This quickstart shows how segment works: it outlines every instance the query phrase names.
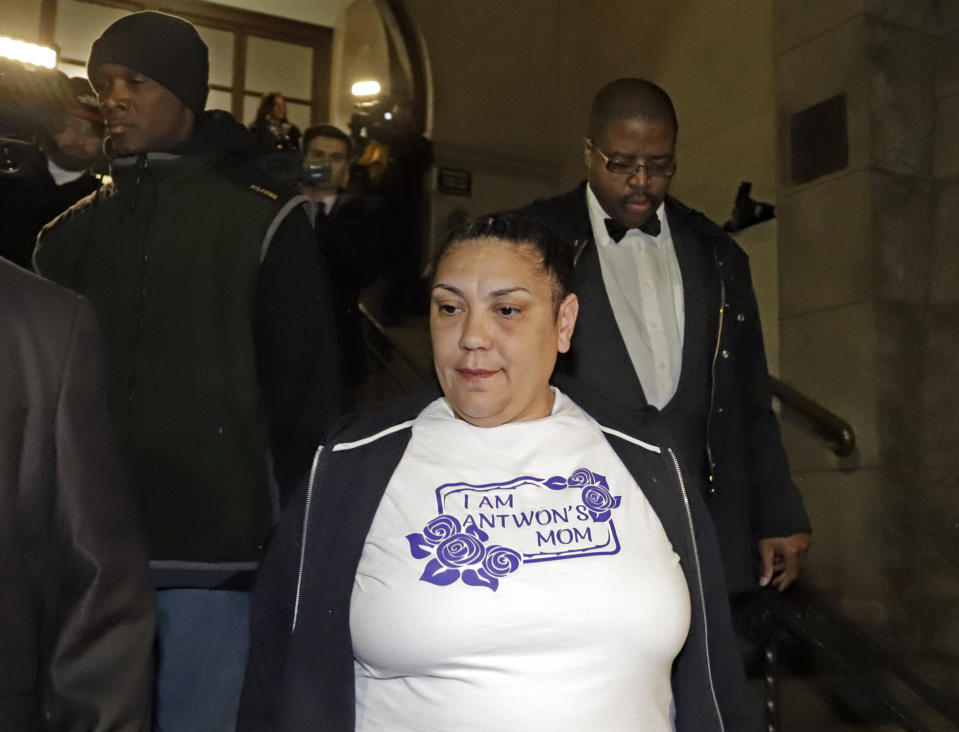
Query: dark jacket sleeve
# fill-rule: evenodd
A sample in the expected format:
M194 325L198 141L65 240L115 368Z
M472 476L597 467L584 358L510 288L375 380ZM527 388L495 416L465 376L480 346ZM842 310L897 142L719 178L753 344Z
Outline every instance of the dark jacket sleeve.
M791 479L787 458L782 443L778 422L772 409L768 370L759 313L748 264L748 258L742 255L744 262L738 275L744 289L743 318L736 369L741 406L745 465L748 478L753 530L757 538L784 536L803 531L810 531L810 522L798 489Z
M316 241L330 265L332 273L347 280L344 285L358 290L369 285L390 269L395 251L387 231L383 204L379 198L371 196L353 196L343 204L343 211L336 211L316 222Z
M285 666L291 636L297 585L302 531L305 514L308 481L303 480L297 490L282 518L258 573L252 600L250 626L250 649L237 723L237 732L274 732L278 727L279 705Z
M54 424L55 494L52 518L52 542L45 596L45 627L41 630L47 663L41 703L52 730L120 730L127 732L148 729L152 676L152 650L154 635L154 601L134 510L123 478L100 380L99 338L91 308L81 300L64 362Z
M738 732L759 732L763 727L760 712L760 705L749 695L741 655L735 633L717 538L704 501L701 487L688 491L691 511L694 517L700 554L708 633L707 641L716 695L725 729Z
M762 728L760 705L749 696L742 660L734 630L725 575L715 528L704 499L704 487L701 472L690 470L690 463L661 423L651 435L667 456L670 452L675 459L687 481L683 501L693 528L696 557L687 556L684 565L690 594L692 618L687 642L674 662L673 677L674 702L677 706L676 729L695 731L714 728L708 720L714 720L713 694L726 730L738 732L759 732ZM677 534L670 539L681 552L684 543ZM704 678L710 688L704 688L699 681ZM704 666L708 659L710 670L708 677ZM702 644L706 645L706 655L704 659ZM701 586L702 598L696 597ZM705 617L696 617L703 612Z
M281 503L285 504L298 480L307 472L316 447L339 414L339 359L327 268L315 245L312 229L304 212L298 208L285 217L273 237L260 270L257 297L257 340L261 379L269 408L275 473L281 492Z

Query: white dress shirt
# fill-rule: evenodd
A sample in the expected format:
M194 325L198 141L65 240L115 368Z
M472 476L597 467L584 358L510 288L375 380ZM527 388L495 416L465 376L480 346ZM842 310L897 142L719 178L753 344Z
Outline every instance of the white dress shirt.
M52 159L48 158L47 163L48 169L52 178L57 186L61 186L79 179L86 174L87 170L74 171L65 169L56 164Z
M316 219L321 210L324 215L329 215L329 214L336 202L337 194L335 193L315 200L312 196L307 196L308 200L303 203L304 208L312 225L316 225Z
M681 370L685 319L682 278L663 203L655 213L661 224L661 233L656 237L631 228L620 242L613 242L604 223L608 216L591 189L587 185L587 200L591 225L598 252L605 289L618 327L648 403L662 409L676 392Z

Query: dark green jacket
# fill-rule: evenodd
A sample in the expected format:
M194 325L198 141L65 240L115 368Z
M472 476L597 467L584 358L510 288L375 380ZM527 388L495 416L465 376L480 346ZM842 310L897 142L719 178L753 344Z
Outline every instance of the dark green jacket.
M178 571L192 562L222 563L204 578L157 578L157 585L218 585L234 570L253 569L280 502L268 473L270 427L279 477L293 481L307 466L311 447L338 410L335 338L325 273L298 199L274 186L259 175L251 136L226 113L207 113L179 154L155 153L113 161L113 184L75 206L41 232L35 256L36 271L89 297L98 311L107 344L108 397L155 570Z

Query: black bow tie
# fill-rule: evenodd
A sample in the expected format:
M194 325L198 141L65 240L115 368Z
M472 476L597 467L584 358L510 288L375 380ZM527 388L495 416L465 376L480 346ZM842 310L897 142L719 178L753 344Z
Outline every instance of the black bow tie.
M629 228L610 218L606 218L604 221L607 231L612 240L617 243L625 236ZM656 211L639 227L639 230L656 238L661 233L661 224Z

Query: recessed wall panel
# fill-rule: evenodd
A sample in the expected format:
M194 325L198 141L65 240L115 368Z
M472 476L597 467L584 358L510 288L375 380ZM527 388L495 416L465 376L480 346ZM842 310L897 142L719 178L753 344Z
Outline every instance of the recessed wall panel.
M312 48L300 45L251 36L247 44L246 89L264 92L279 91L286 97L312 98Z
M93 43L107 27L120 18L129 14L127 10L73 0L59 0L57 7L55 34L56 41L60 47L60 56L85 62L88 58Z
M209 48L210 74L209 79L210 83L225 86L232 86L233 68L234 36L233 32L196 25L196 28L200 36Z

